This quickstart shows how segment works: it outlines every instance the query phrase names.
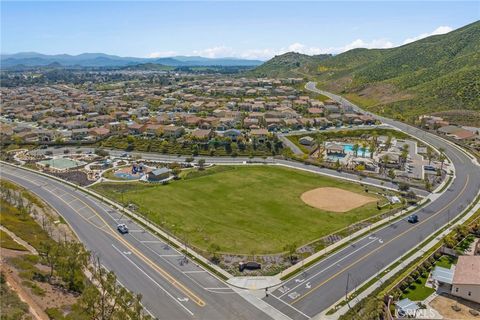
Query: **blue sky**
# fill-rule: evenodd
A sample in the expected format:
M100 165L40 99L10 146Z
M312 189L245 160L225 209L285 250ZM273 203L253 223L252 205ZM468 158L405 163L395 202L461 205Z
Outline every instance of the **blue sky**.
M201 2L166 2L154 1L146 2L114 1L105 2L87 1L82 2L66 1L45 2L1 1L1 53L33 51L49 54L66 53L100 52L124 56L153 57L180 55L199 55L209 57L220 57L231 56L247 58L264 59L288 51L295 51L308 54L337 53L356 47L375 47L382 48L396 46L432 34L444 33L480 19L480 1L462 2L407 1L401 2L388 1L366 2L357 1L349 2L285 2L235 2L231 1Z

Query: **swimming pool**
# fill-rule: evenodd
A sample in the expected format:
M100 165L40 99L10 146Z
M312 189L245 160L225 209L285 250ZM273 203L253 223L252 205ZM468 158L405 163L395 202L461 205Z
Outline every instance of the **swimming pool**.
M366 158L370 157L370 152L361 147L360 147L357 154L358 157L366 157ZM344 152L347 153L354 154L353 148L353 144L345 144L344 147Z

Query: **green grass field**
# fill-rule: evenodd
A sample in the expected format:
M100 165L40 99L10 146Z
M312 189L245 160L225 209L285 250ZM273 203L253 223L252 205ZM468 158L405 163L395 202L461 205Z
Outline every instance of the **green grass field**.
M173 232L182 239L186 235L188 243L206 251L214 244L219 246L221 252L251 254L272 253L283 252L286 245L294 243L298 245L304 244L336 231L358 221L380 213L374 202L344 213L327 212L307 206L299 197L304 191L319 187L337 187L364 194L363 186L302 171L272 166L216 166L203 171L188 171L183 180L175 181L167 185L157 185L134 182L130 183L105 183L92 186L94 190L118 201L131 202L139 206L139 211L151 220Z
M7 233L2 230L0 230L0 247L3 248L14 250L22 251L26 251L26 248L21 245L13 240Z
M18 208L11 205L2 199L0 199L0 204L2 224L3 225L17 236L28 243L36 249L40 248L40 243L43 241L52 241L49 237L46 231L43 230L41 226L37 224L31 216L19 210Z

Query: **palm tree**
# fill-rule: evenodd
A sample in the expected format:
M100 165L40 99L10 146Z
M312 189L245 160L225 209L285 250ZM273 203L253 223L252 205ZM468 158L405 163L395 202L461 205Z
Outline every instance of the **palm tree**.
M429 145L427 148L427 153L426 151L427 158L429 161L429 166L431 163L431 161L433 157L433 150Z
M355 155L355 157L357 157L358 151L360 147L358 143L355 143L352 148L353 151Z
M369 146L368 152L369 150L370 154L370 158L373 159L373 155L376 150L376 144L373 142L371 142Z
M441 153L439 157L439 159L441 162L441 169L439 170L443 170L444 163L446 159L446 158L445 154Z
M367 144L368 143L364 142L362 144L362 157L365 157L365 155L367 148Z
M387 164L389 163L390 159L389 155L387 154L382 157L383 167L383 172L386 173Z
M323 155L323 146L324 138L321 134L317 134L315 137L316 142L318 150L317 157L319 160Z
M406 160L408 156L408 150L402 149L400 157L401 161L402 159L402 164L405 164L406 162Z
M371 135L372 141L375 147L379 146L378 145L378 134L375 130Z
M385 144L386 146L387 151L391 146L392 142L392 137L390 133L387 138L387 140Z

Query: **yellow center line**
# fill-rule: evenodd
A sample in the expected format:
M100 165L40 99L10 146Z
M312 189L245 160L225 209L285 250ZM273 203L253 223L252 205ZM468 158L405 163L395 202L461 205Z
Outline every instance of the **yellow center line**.
M110 227L105 219L94 209L87 203L74 195L70 194L73 197L84 204L87 207L104 223L104 226L109 230L104 230L128 248L131 252L136 254L140 258L148 265L155 270L160 274L170 283L186 295L200 307L204 307L206 304L203 300L167 272L152 261L137 249L120 236L117 233L114 229ZM51 193L54 195L70 207L85 220L87 219L78 211L74 208L66 201L54 193ZM94 216L89 217L87 221L92 222L88 220Z
M365 255L360 258L353 263L347 266L327 279L322 282L314 287L303 295L294 300L291 304L294 304L300 301L307 296L338 276L347 270L351 269L354 266L367 258L400 237L413 230L417 227L425 223L439 214L445 210L455 202L463 193L468 185L469 179L468 175L466 182L460 193L448 204L441 209L435 214L429 217L414 227L406 230L377 248Z

